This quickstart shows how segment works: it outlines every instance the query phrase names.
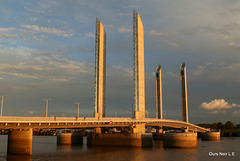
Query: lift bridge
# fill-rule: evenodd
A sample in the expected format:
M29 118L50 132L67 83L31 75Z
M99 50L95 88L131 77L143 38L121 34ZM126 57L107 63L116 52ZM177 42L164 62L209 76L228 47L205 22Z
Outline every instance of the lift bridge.
M9 129L25 129L29 128L36 129L42 128L40 129L68 128L90 128L113 127L131 127L136 125L137 124L145 124L145 126L157 127L161 127L163 126L168 127L179 128L184 129L182 128L187 128L192 131L202 132L206 132L210 131L210 130L193 124L182 121L165 119L158 119L150 118L140 119L136 119L128 117L124 118L115 118L107 117L103 118L83 117L27 117L14 117L2 116L4 117L0 117L0 129L4 130Z

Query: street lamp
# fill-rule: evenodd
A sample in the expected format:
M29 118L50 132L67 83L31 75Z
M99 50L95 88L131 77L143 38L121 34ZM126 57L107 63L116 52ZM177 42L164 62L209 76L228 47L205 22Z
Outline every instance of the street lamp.
M46 113L45 117L47 117L48 113L48 102L52 100L50 99L44 98L46 99L42 100L46 102L46 111L45 115Z
M1 116L2 118L3 106L4 97L7 97L7 94L5 95L0 96L2 97L1 104Z
M79 104L83 103L81 102L75 102L77 103L74 103L78 105L78 117L79 119Z

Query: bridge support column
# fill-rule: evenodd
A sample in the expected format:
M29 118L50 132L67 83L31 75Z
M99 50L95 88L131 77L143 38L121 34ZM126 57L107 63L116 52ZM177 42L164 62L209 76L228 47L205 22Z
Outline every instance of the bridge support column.
M205 132L207 133L202 133L201 136L202 140L206 140L207 142L207 140L211 141L215 141L220 140L220 132Z
M163 136L163 143L164 147L169 148L197 148L197 133L165 133Z
M153 133L153 139L156 140L163 140L163 128L162 127L158 127L157 129L156 127L156 133Z
M145 124L135 124L135 125L131 127L131 133L133 133L144 134L145 132Z
M126 133L128 134L122 133L94 133L92 134L88 134L87 139L87 145L89 146L94 145L113 146L120 146L137 147L151 147L152 145L152 134L140 134Z
M29 130L17 130L9 131L8 137L8 141L7 154L10 155L10 154L30 155L32 154L32 129L27 129Z
M121 146L140 147L151 147L152 145L152 134L145 134L145 124L137 124L132 127L130 127L131 131L131 133L98 133L88 134L87 139L87 145L95 145L114 146Z
M82 145L83 143L83 134L81 133L58 133L57 138L57 145Z
M94 128L94 133L101 133L101 128Z

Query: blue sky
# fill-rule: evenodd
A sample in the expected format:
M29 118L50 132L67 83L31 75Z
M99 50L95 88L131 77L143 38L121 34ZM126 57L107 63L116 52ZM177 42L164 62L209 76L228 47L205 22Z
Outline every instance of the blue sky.
M163 91L163 110L165 118L181 120L180 73L180 66L182 62L186 62L188 83L189 121L193 123L207 123L230 120L238 124L240 120L240 92L239 88L240 80L240 58L239 54L240 48L240 2L235 0L228 1L222 0L204 0L200 1L186 0L152 0L148 1L140 0L124 0L120 1L101 0L97 1L51 0L32 1L24 0L1 0L0 5L0 18L1 22L0 29L0 95L9 94L5 99L4 116L43 116L45 111L44 98L51 98L49 105L49 116L77 116L76 102L81 100L80 116L92 116L94 107L94 64L95 22L98 17L103 24L107 35L107 85L106 110L107 116L114 116L115 111L118 116L131 116L133 100L133 85L132 68L133 64L132 33L132 12L135 8L140 15L143 22L145 34L146 108L149 112L149 117L155 117L155 84L154 71L160 63L162 67Z

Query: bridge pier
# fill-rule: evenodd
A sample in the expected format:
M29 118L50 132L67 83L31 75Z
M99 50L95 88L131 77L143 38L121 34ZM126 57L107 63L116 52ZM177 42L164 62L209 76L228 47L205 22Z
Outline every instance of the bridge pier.
M145 134L145 124L137 124L129 128L131 133L98 133L88 134L87 139L87 144L88 146L93 145L115 146L120 146L139 147L151 147L152 145L152 134Z
M10 155L12 154L17 155L32 155L32 129L28 129L26 130L15 130L9 131L8 137L8 141L7 154Z
M157 127L159 128L154 128L156 129L156 133L153 133L153 139L156 140L163 140L163 127Z
M139 147L151 147L152 145L152 135L150 134L140 134L134 133L136 134L130 133L131 134L119 133L94 133L92 134L88 134L87 139L87 145L89 146L93 145L112 146L120 146Z
M220 140L220 132L205 132L207 133L202 133L201 136L202 140L208 141L206 140L211 141L216 141Z
M164 134L163 135L163 143L164 147L169 148L197 148L197 133L166 133Z
M58 133L57 136L57 145L82 145L83 143L83 134L81 133Z

